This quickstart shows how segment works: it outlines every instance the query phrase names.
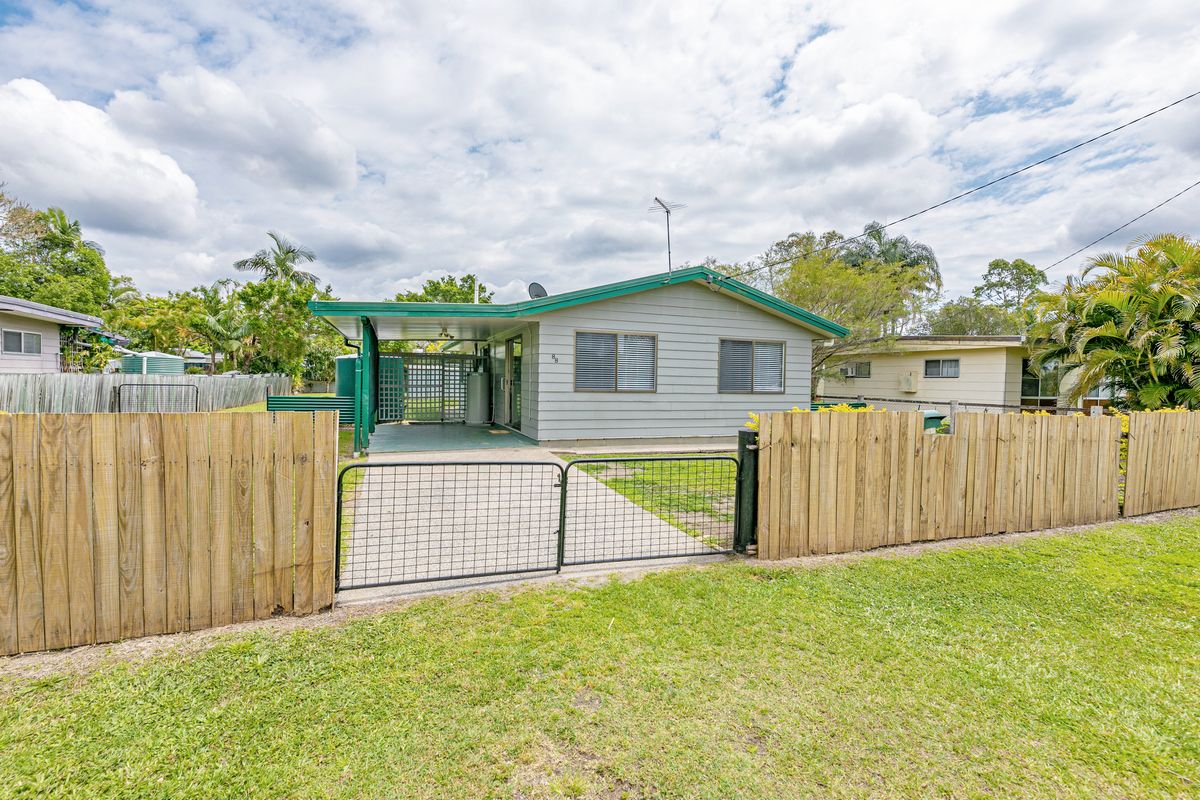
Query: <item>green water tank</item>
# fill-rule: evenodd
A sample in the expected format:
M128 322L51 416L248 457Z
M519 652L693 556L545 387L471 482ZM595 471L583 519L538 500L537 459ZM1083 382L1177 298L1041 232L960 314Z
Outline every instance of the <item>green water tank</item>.
M355 375L358 354L347 354L335 358L335 395L339 397L354 397Z
M185 363L182 357L170 354L154 351L125 355L120 360L119 370L122 374L167 375L183 375L185 371Z

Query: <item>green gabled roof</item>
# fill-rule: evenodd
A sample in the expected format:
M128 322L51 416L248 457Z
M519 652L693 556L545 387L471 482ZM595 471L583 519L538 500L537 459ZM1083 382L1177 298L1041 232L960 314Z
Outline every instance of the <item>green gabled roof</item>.
M717 284L722 290L793 320L799 325L837 337L848 335L849 329L707 267L697 266L618 282L515 303L496 304L398 302L312 301L308 305L314 315L326 317L425 317L489 319L519 318L593 302L601 301L672 285L701 280Z

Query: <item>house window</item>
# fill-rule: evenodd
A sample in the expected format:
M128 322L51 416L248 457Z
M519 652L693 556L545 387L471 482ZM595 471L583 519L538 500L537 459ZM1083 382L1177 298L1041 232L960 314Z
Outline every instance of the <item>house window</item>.
M744 393L782 393L784 389L784 346L782 342L768 342L720 339L719 344L719 392Z
M1057 404L1062 374L1062 370L1054 362L1045 363L1039 371L1033 369L1030 359L1022 359L1021 405L1038 406L1045 405L1052 406Z
M867 361L861 361L859 362L852 362L845 364L840 367L840 372L843 378L871 378L871 362Z
M3 330L3 352L7 354L14 354L37 355L41 354L41 334L37 333L9 330Z
M575 390L602 391L651 392L656 391L657 339L655 335L588 332L577 332L575 347Z
M930 359L925 361L924 368L924 376L927 378L959 378L959 359Z

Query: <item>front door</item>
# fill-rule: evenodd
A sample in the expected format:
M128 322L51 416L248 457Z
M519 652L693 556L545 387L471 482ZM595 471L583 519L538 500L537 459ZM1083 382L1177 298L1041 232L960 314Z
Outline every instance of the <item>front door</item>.
M506 341L504 382L505 388L505 404L507 423L510 427L520 430L521 425L521 375L522 337L518 336Z

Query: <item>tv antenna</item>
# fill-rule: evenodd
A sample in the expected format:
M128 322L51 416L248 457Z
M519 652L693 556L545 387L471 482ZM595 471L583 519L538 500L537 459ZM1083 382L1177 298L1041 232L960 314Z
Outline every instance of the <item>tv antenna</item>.
M676 203L665 201L659 197L655 196L652 203L648 209L649 213L664 213L666 217L666 225L668 256L668 272L672 272L671 246L670 233L670 220L672 211L679 210L687 207L685 203Z

